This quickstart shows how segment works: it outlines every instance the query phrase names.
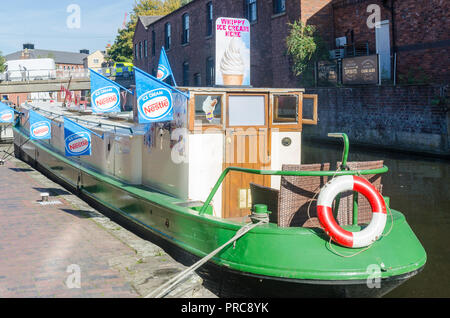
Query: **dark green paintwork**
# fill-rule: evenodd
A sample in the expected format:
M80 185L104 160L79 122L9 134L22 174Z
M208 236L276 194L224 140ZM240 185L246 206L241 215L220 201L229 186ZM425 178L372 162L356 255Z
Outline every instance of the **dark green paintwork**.
M338 255L329 249L328 237L319 229L301 228L281 228L271 223L257 227L238 240L235 246L229 246L213 258L213 262L237 271L274 277L307 280L351 280L368 279L368 265L383 263L386 270L381 273L383 278L409 273L422 267L426 261L426 252L400 212L392 210L393 227L388 236L382 238L365 251L353 257L347 258ZM77 186L78 175L81 175L82 184L80 190L100 203L140 224L156 234L166 239L198 257L203 257L230 239L244 225L215 217L195 210L177 205L181 200L165 195L144 187L131 185L83 166L48 148L44 142L28 142L36 147L37 159L41 166L73 186ZM360 249L347 249L333 244L333 249L339 253L348 255L356 253ZM26 134L15 127L16 138L27 139ZM360 230L358 226L344 227L349 230ZM385 232L389 231L391 224L389 216Z

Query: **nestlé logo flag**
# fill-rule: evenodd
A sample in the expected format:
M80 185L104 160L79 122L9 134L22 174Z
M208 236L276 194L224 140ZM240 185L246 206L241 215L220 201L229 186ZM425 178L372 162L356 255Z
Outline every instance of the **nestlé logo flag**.
M40 140L51 139L51 121L45 117L39 114L32 110L29 111L30 133L30 139L33 140Z
M120 90L120 86L116 84L112 81L104 77L91 69L90 68L91 94L91 99L92 111L95 113L100 113L119 112L121 111Z
M64 118L64 129L65 151L65 156L82 156L91 155L91 131L88 129L76 123L65 117Z
M171 69L169 61L164 48L162 46L159 62L156 78L162 81L163 81L170 76L172 77L173 83L176 87L177 86L173 73Z
M139 69L135 68L135 75L137 98L138 119L139 123L146 123L168 121L173 120L173 100L171 91L171 87Z
M13 123L14 121L14 110L8 106L3 103L0 102L0 123Z

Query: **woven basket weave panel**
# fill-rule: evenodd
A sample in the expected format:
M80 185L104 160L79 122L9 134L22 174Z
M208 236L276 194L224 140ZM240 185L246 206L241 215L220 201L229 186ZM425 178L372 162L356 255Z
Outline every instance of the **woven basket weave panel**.
M300 226L309 227L320 227L317 217L316 208L316 200L311 202L312 198L317 199L318 192L326 183L329 177L303 176L282 176L279 200L278 217L278 227ZM330 165L328 162L323 164L286 165L281 166L283 171L329 171ZM308 209L310 202L309 214Z
M340 225L347 225L352 224L353 214L353 192L342 193L337 216L337 220ZM366 224L370 222L372 217L372 210L369 202L363 195L359 194L358 197L358 224ZM382 168L384 163L383 159L378 161L347 162L347 166L352 170L365 170ZM367 180L382 194L381 174L372 174L370 175L361 175L361 177ZM341 164L341 162L337 162L338 168Z

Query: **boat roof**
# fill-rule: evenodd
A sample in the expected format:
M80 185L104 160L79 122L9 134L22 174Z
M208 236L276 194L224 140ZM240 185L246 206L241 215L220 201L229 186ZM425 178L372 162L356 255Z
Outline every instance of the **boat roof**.
M112 113L104 114L93 114L92 111L86 111L75 108L62 107L61 103L45 103L41 102L38 104L23 104L22 107L36 111L42 115L56 122L63 122L63 116L75 121L86 127L95 131L105 132L109 132L113 131L117 133L130 134L138 134L145 133L144 125L140 125L133 122L133 113L131 112Z
M305 88L259 88L247 86L224 86L202 87L185 87L181 86L176 88L183 91L198 92L206 92L204 93L213 92L220 92L237 93L241 92L246 93L284 93L295 92L300 93L305 92Z

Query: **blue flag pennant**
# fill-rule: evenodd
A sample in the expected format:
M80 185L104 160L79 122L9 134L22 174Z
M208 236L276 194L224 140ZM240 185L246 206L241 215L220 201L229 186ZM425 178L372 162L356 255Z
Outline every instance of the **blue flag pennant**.
M0 123L13 123L14 121L14 114L15 110L4 104L5 103L0 102Z
M45 117L39 114L32 110L29 111L30 135L30 139L33 140L40 140L51 139L51 121Z
M80 125L65 117L64 118L64 129L65 151L65 156L82 156L91 155L91 131L88 129Z
M159 62L157 73L157 79L163 81L169 77L170 75L171 77L174 85L177 86L168 58L165 51L164 47L162 47Z
M172 92L176 91L187 97L186 94L181 92L169 85L161 81L139 69L135 67L135 74L138 117L139 123L145 123L169 121L173 121L173 97Z
M91 69L90 70L91 92L91 101L92 109L93 113L100 113L121 112L120 88L132 93L130 91L120 85L98 73Z

